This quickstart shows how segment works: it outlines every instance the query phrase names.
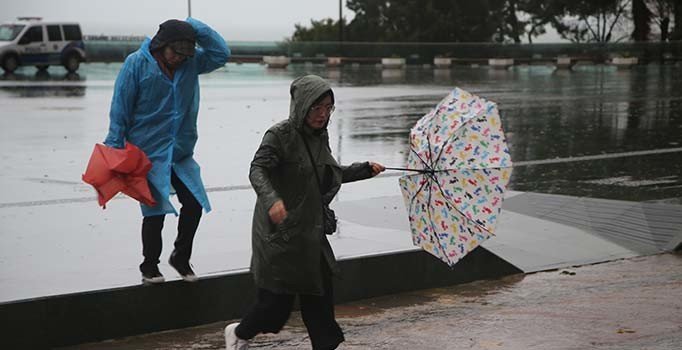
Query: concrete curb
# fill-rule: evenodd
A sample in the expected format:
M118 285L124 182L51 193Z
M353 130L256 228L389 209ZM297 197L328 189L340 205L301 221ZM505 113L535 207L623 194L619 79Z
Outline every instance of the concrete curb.
M241 317L253 301L254 287L250 273L238 273L226 275L201 278L198 282L190 284L180 281L169 282L156 286L135 286L38 298L0 304L0 324L7 348L16 349L44 349L166 330L188 327ZM415 250L384 255L356 258L340 261L342 275L335 280L335 302L343 302L408 291L470 282L476 280L496 278L522 272L480 246L464 258L452 269L427 253Z

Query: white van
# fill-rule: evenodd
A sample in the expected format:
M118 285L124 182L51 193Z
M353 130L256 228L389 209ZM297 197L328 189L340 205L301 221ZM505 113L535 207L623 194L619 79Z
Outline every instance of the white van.
M20 66L32 65L43 71L50 65L62 65L70 72L75 72L79 67L80 63L86 60L86 56L80 27L78 23L53 22L43 22L41 17L20 17L16 22L0 24L0 64L5 72L10 73Z

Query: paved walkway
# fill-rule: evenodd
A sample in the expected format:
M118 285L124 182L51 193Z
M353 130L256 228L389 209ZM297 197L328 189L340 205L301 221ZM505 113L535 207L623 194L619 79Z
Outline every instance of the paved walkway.
M4 281L0 293L0 302L121 287L140 284L137 263L140 258L139 231L140 217L131 214L140 210L133 200L115 200L103 212L92 199L20 205L0 205L3 243L0 247L0 280ZM525 272L534 272L567 266L595 263L671 250L682 241L682 233L675 228L682 226L682 206L678 205L630 202L508 191L496 237L482 243L484 247ZM346 184L333 205L341 220L338 234L331 237L331 243L339 259L404 251L414 249L409 231L409 224L396 176L383 176L374 180ZM224 274L248 269L250 259L250 230L254 196L249 186L212 189L211 198L218 210L202 219L201 230L196 239L192 261L200 277ZM163 237L165 247L172 247L175 236L172 230L178 218L168 216ZM168 280L179 278L166 262L171 251L167 248L161 258L160 268ZM65 220L74 213L79 213L79 220Z
M500 280L478 282L456 286L371 299L337 306L338 319L348 338L338 349L482 349L581 349L637 350L644 349L682 349L682 253L638 257L601 264L508 277ZM228 321L194 328L164 332L74 347L69 349L224 349L222 330ZM251 347L257 349L310 349L309 342L298 312L279 335L258 336Z

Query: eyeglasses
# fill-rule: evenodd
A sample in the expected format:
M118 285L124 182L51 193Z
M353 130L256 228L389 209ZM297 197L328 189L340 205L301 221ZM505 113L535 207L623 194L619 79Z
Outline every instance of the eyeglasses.
M311 107L311 111L318 114L324 111L325 112L328 114L332 114L335 110L335 106L331 104L329 105L318 105Z

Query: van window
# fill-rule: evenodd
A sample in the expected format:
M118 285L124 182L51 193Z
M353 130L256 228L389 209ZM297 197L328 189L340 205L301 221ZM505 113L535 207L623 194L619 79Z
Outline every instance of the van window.
M22 31L25 26L24 25L2 24L4 25L0 25L0 41L11 41L15 39L18 34Z
M30 27L22 37L19 42L21 44L28 44L34 42L42 42L43 40L43 30L42 26L32 26L34 27Z
M82 40L82 36L80 28L78 25L63 25L64 36L66 41L78 41Z
M47 25L46 28L47 28L48 38L49 41L62 41L62 35L61 30L59 25Z

